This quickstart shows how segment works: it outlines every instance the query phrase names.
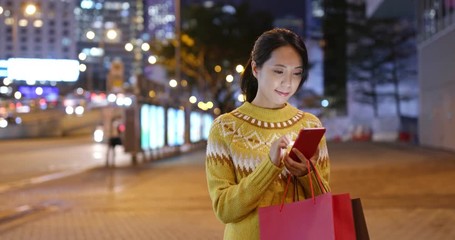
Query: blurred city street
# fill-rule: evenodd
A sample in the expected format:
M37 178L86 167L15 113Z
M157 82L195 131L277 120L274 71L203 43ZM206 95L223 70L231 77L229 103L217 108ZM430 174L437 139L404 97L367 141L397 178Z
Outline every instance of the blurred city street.
M179 156L130 166L129 156L118 149L118 166L108 168L104 166L105 146L90 142L88 138L81 137L67 140L19 140L1 142L2 156L0 163L4 172L4 164L11 165L9 174L0 174L1 189L0 206L0 239L223 239L223 226L213 214L206 186L204 163L204 149L185 153ZM332 163L332 189L334 193L350 192L352 198L361 197L371 239L455 239L455 186L451 183L455 174L455 153L395 143L349 142L330 142L329 147ZM32 179L47 179L46 176L57 176L46 181L26 181ZM42 170L46 164L57 166L51 170ZM21 141L27 143L19 151ZM98 154L104 155L98 159L92 157ZM13 171L18 173L15 179ZM5 151L5 146L11 150ZM63 172L68 174L57 175Z
M2 140L0 147L2 153L0 161L0 193L5 190L32 182L41 182L50 179L73 174L91 168L105 165L106 149L106 145L102 143L94 143L88 135L80 136L61 138L36 138L9 140ZM123 157L118 159L118 164L128 164L127 158ZM116 151L121 153L120 148Z
M352 198L361 198L371 239L377 240L455 239L455 129L455 73L453 52L455 40L455 1L405 0L325 1L321 0L289 1L230 0L224 1L185 1L177 0L147 1L92 0L72 1L36 0L0 0L0 137L0 240L121 239L223 239L224 226L213 212L207 188L205 168L205 145L215 118L232 111L248 100L246 92L254 93L256 87L275 89L278 97L291 94L288 104L318 117L326 128L331 162L331 188L334 193L350 193ZM300 55L299 67L280 60L273 65L286 71L273 71L270 80L281 85L258 83L261 74L252 74L280 50L273 48L266 54L260 52L263 33L274 28L287 29L299 36L306 46L297 48ZM304 86L294 93L283 88L291 89L284 77L303 77L298 84ZM107 167L108 144L116 151L115 165ZM290 69L302 69L291 74ZM133 156L125 152L141 153Z

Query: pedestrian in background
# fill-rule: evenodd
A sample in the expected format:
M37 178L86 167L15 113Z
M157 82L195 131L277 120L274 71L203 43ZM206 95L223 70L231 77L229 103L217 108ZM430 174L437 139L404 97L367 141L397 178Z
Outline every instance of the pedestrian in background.
M123 130L121 129L125 126L123 126L121 121L119 118L115 118L111 123L109 127L108 150L107 148L106 159L106 167L113 166L115 166L116 150L116 146L122 146L122 136Z
M241 88L247 100L238 108L215 119L209 134L206 157L206 170L208 187L215 215L225 224L224 239L259 239L258 208L267 206L280 204L286 184L287 175L291 174L297 178L296 184L301 190L297 192L300 198L311 197L309 186L309 176L315 176L308 173L305 156L300 152L295 151L301 162L295 161L288 157L286 149L297 136L300 129L322 127L320 120L312 114L299 110L287 102L307 79L309 67L306 46L300 37L289 30L277 28L264 32L256 41L241 80ZM323 138L312 160L325 184L329 188L330 163L325 138ZM292 202L294 192L290 191L286 197L286 202ZM320 189L315 194L321 194ZM288 189L294 189L293 185Z

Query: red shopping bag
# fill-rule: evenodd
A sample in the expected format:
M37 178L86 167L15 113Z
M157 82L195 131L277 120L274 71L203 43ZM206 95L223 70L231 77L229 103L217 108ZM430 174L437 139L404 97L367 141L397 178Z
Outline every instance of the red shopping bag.
M311 199L285 204L283 208L279 205L267 207L259 208L259 212L260 234L261 240L275 240L280 239L291 240L296 239L335 240L345 240L356 239L350 194L336 194L326 193Z
M290 240L300 240L304 239L315 240L355 240L356 236L351 199L349 194L334 194L327 192L321 195L315 197L310 176L310 184L312 195L312 199L284 204L284 197L281 205L262 207L258 209L260 231L260 240L275 240L279 239ZM309 160L308 169L312 169L316 176L317 182L322 191L325 189L321 180L316 170ZM285 197L290 181L290 176L289 176L284 195Z

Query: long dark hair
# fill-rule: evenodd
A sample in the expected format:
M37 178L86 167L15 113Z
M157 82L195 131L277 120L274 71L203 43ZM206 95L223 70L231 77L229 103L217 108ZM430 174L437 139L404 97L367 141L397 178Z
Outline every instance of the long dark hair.
M265 32L259 36L254 45L251 54L241 78L241 90L246 96L246 101L251 102L256 96L258 88L258 83L256 78L254 77L251 62L255 61L257 67L261 67L271 57L271 53L277 48L285 46L291 46L297 51L301 58L303 70L302 77L298 87L298 90L306 80L308 76L308 56L306 47L302 39L295 33L289 30L281 28L276 28Z

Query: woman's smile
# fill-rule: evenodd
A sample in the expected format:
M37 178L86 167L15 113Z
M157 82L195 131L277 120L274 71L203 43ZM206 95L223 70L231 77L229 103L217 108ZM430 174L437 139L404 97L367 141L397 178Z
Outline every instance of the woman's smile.
M287 97L291 94L289 92L285 92L277 90L274 91L279 95L283 97Z

